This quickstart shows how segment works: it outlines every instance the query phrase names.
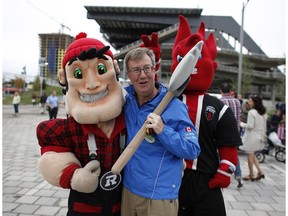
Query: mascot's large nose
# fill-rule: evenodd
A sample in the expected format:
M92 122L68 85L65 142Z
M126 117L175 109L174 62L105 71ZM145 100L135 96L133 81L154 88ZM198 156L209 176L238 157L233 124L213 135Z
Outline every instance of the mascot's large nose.
M100 86L100 82L97 76L94 71L90 71L90 69L87 74L86 81L86 85L84 86L88 89L94 89Z

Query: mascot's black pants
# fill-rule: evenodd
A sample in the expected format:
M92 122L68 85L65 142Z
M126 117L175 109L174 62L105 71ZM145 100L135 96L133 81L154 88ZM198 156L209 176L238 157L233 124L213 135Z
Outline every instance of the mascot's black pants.
M105 191L99 186L94 193L81 193L74 190L70 190L68 205L68 211L67 216L120 216L121 201L122 189L122 184L117 187L117 188L110 191Z
M226 212L225 207L223 196L220 188L216 188L211 190L208 186L209 179L213 176L188 169L184 170L184 175L182 179L182 182L179 193L179 209L178 216L210 216L214 215L221 216L226 216Z

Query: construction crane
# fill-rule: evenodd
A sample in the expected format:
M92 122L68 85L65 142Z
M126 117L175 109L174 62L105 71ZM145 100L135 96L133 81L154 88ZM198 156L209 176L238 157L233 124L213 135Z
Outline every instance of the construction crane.
M30 2L31 1L26 0L26 2L32 6L32 7L48 17L59 24L61 26L60 33L64 33L64 29L66 28L67 30L71 31L71 28L70 28L62 23L58 21L58 20L51 16L43 10Z

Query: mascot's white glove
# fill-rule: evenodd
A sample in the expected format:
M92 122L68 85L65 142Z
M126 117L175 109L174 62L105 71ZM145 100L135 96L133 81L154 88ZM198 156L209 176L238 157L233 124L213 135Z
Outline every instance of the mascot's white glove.
M95 191L97 189L99 181L99 176L101 172L100 164L98 160L93 160L88 163L83 168L79 168L75 170L71 180L71 188L79 192L87 193L91 193Z

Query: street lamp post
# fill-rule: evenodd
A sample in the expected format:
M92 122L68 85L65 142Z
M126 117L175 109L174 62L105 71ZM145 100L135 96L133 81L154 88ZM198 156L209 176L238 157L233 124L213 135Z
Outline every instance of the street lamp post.
M245 5L243 1L242 12L242 17L240 31L240 50L239 55L238 72L238 80L237 91L237 95L241 94L242 75L243 58L242 50L243 46L244 37L244 33L243 28L244 30L244 14L245 8L249 1L250 0L247 0L246 4Z
M42 96L43 92L43 81L45 77L45 67L49 66L48 65L48 62L46 62L45 57L40 57L39 62L39 66L40 74L39 72L40 86L40 96Z

